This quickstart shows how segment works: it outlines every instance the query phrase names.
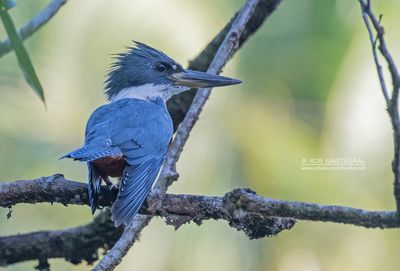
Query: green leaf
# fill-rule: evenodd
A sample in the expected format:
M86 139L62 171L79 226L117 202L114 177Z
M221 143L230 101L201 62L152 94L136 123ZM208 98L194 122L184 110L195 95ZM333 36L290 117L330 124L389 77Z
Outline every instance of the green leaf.
M6 1L4 0L0 0L0 16L2 20L5 29L11 42L13 49L16 54L20 68L22 71L27 82L38 95L45 104L45 99L43 89L35 71L29 56L18 34L12 19L7 10Z
M8 10L16 6L16 4L15 0L0 0L0 6L4 7Z

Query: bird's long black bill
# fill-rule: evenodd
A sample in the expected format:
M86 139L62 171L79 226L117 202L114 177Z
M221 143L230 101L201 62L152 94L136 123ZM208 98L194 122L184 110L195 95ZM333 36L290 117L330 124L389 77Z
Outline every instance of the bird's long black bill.
M184 71L172 74L171 77L175 82L175 85L180 86L184 86L194 88L200 88L215 87L222 86L233 85L241 83L241 81L236 79L226 77L208 73L191 70L184 70Z

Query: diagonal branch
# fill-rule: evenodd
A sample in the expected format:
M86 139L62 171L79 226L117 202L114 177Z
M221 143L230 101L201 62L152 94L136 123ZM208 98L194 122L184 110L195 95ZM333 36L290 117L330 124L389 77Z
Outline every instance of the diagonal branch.
M81 200L85 201L86 193L81 191L87 191L85 186L80 187L81 183L74 182L67 190L57 185L61 184L56 180L62 180L63 176L59 175L41 178L40 180L44 185L42 193L38 188L37 184L33 184L28 181L18 181L18 194L4 198L4 193L0 198L1 206L6 207L23 201L31 203L39 202L43 200L51 202L60 202L64 204L80 204ZM281 0L260 0L255 11L249 20L240 36L239 43L239 47L246 42L251 35L262 25L265 20L277 7ZM206 47L194 60L190 62L189 68L197 70L206 70L227 33L236 15ZM168 104L169 110L174 122L174 128L175 130L185 115L192 101L196 90L184 93L171 99ZM107 206L106 202L110 202L110 194L112 199L112 193L102 193L102 205ZM280 220L274 220L271 225L279 225ZM117 240L121 232L117 231L119 235L114 236L113 244ZM96 227L96 223L94 222L86 226L90 227ZM30 189L20 189L24 187L24 183L28 185ZM112 235L115 229L111 229L107 234ZM78 189L70 193L68 190L72 188ZM34 195L29 191L37 191ZM5 186L0 186L0 192ZM76 198L78 194L82 198ZM46 191L53 191L47 194ZM90 243L90 238L86 240ZM34 256L32 259L39 258ZM169 178L177 178L173 176ZM20 261L24 261L22 257ZM52 187L56 190L51 190ZM8 189L12 189L10 186Z
M198 91L191 106L178 130L176 135L173 141L165 161L155 188L155 193L165 193L168 187L173 181L177 179L177 175L175 165L194 125L210 93L210 89L204 89ZM256 12L256 7L261 0L248 0L234 19L230 28L223 41L219 47L208 69L209 72L218 73L238 48L240 38L250 19ZM148 217L137 216L125 229L123 234L114 246L100 261L93 270L99 271L104 270L113 270L122 260L137 238L139 233L150 221L152 217ZM280 2L279 0L274 2Z
M34 17L28 22L20 28L18 32L22 40L23 40L29 37L38 30L52 18L67 1L68 0L52 0L49 4ZM1 57L12 50L11 41L7 39L0 41L0 57Z
M192 104L187 113L182 123L177 132L176 136L170 149L162 172L162 176L166 176L174 174L176 165L185 144L188 139L192 129L196 123L203 108L211 93L211 88L198 89ZM254 13L259 0L248 0L241 10L239 11L222 43L219 47L207 71L210 73L219 73L223 67L236 51L238 49L240 36L249 20ZM165 192L167 188L170 184L166 178L162 178L157 183L156 189L160 192Z
M392 56L388 50L384 36L384 29L381 24L381 17L377 18L372 10L370 0L359 0L361 7L363 19L369 34L369 36L372 46L373 55L381 87L387 103L387 108L391 121L394 134L394 159L392 163L392 168L394 175L394 195L396 202L397 211L400 212L400 121L399 106L400 76L396 63L394 61ZM388 69L390 73L392 82L392 89L391 96L389 96L384 76L383 77L382 67L379 61L377 50L377 42L378 44L378 49L388 65ZM376 38L372 29L372 25L376 33Z
M255 10L245 27L239 38L238 50L262 25L268 16L272 14L281 2L281 0L259 0ZM237 14L231 19L231 20L213 39L200 54L189 63L189 69L202 71L206 71L209 67L213 58L224 39L230 28L234 19L236 18ZM187 113L197 91L197 89L191 89L193 90L182 93L171 98L167 103L169 111L173 119L174 127L175 131L183 120Z

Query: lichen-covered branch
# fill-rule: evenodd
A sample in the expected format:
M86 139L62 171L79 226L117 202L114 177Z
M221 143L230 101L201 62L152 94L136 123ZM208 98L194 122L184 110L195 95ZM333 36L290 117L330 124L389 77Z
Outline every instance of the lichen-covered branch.
M285 229L289 229L294 226L295 219L300 220L341 223L370 228L400 228L400 221L395 211L369 211L350 207L278 200L262 197L247 189L236 189L221 197L213 196L158 194L152 194L139 212L147 217L158 216L163 217L167 223L177 228L186 223L192 221L200 225L203 221L211 219L218 220L226 220L230 226L246 233L249 238L260 238L276 234ZM72 263L77 263L84 260L90 263L97 259L97 248L110 248L119 238L122 232L122 228L115 229L109 218L109 210L107 209L96 217L93 223L75 228L55 231L45 231L4 237L0 237L0 266L5 266L17 262L28 260L38 259L43 263L49 258L64 258ZM88 205L86 184L67 180L58 174L53 176L7 183L3 183L0 187L0 206L7 207L21 203L57 202L65 205L69 204ZM101 193L101 202L103 206L110 206L117 195L117 189L109 192L105 186Z
M107 209L95 218L94 222L87 225L75 228L56 231L44 231L5 237L0 237L0 267L22 261L38 259L41 265L46 265L46 260L50 258L64 258L70 262L76 264L83 260L91 263L98 259L97 252L99 248L110 249L121 236L122 228L115 229L109 217L109 210ZM251 238L259 238L269 235L274 235L285 229L290 229L295 223L294 219L276 218L267 217L253 213L246 215L246 211L241 210L241 217L234 216L228 212L226 201L221 197L182 195L168 195L152 194L139 212L143 216L138 216L138 220L144 217L160 216L165 218L166 223L178 228L182 225L191 221L200 224L205 220L212 219L220 219L227 220L231 226L246 233ZM9 207L21 203L57 202L66 205L71 204L88 205L87 186L83 183L66 180L61 174L30 180L24 180L8 183L3 183L0 187L0 206ZM105 186L101 191L101 205L110 207L117 195L117 189L110 191ZM81 249L85 247L85 253L80 253Z
M38 30L52 18L67 1L68 0L52 0L49 4L27 23L19 29L18 33L19 33L21 39L23 40L29 37ZM7 39L0 41L0 57L1 57L12 50L11 41Z
M271 199L258 196L252 190L237 189L229 193L224 196L226 208L232 215L233 218L236 214L240 216L242 209L248 214L252 213L269 217L296 218L294 219L303 220L349 224L357 226L362 226L368 228L400 228L400 220L395 211L369 211L361 209L349 207L333 205L325 205L303 202L297 202Z
M25 234L20 234L12 236L0 237L0 266L6 266L18 262L38 259L41 267L47 263L47 259L52 258L62 258L74 264L77 264L84 260L89 263L92 263L98 259L98 249L102 248L106 250L110 248L120 236L122 232L121 228L115 229L114 225L109 218L110 212L106 211L102 214L97 216L92 223L82 226L74 228L52 231L42 231Z
M167 219L173 219L179 216L181 221L191 221L200 222L206 219L224 219L230 221L242 213L261 215L267 217L293 218L301 220L341 223L372 228L400 228L400 221L395 211L369 211L350 207L301 202L286 201L267 198L256 195L253 191L246 189L236 189L222 197L211 196L181 195L152 193L139 212L144 215L155 216L161 216ZM7 207L22 203L60 203L64 205L88 205L86 184L65 179L60 173L56 175L34 179L4 183L0 184L0 206ZM117 189L109 190L104 185L100 193L100 204L104 207L111 206L117 195ZM182 223L172 224L179 227Z

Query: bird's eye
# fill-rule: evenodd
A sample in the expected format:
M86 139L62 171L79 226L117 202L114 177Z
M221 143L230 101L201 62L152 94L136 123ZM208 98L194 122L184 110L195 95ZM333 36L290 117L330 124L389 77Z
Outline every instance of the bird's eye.
M164 64L160 63L157 63L155 67L155 71L156 70L159 72L164 72L168 69L167 68Z

